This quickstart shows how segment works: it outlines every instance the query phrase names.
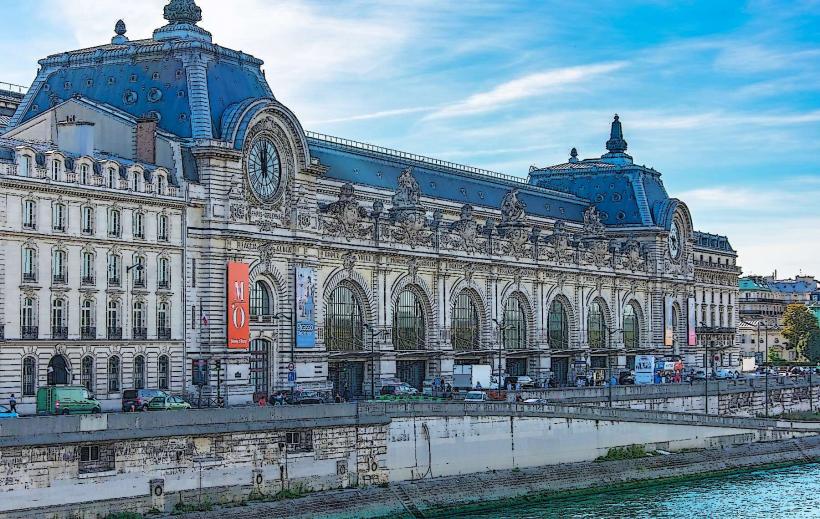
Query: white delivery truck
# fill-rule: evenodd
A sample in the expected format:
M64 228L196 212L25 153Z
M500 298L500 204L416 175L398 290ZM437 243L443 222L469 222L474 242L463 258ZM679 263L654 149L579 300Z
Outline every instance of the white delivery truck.
M490 389L492 377L492 367L489 365L483 365L474 364L470 365L454 365L453 387L460 389L472 389L476 388L479 382L482 389Z

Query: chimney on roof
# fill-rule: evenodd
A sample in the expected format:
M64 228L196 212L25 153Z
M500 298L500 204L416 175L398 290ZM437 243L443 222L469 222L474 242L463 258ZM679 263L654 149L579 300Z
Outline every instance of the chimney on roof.
M137 123L135 139L136 149L135 157L136 161L149 164L156 164L156 139L157 121L156 117L150 116L137 119Z
M94 123L85 121L77 121L75 116L67 116L66 120L57 123L57 145L60 150L81 156L92 156L94 151Z

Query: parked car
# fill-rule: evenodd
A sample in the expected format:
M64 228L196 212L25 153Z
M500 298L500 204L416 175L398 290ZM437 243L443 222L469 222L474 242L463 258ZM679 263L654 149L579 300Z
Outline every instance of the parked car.
M156 389L131 389L123 391L122 400L122 409L124 412L133 411L147 411L149 407L149 402L154 398L162 396L169 396L164 391Z
M518 376L510 376L506 377L505 384L505 389L509 383L515 389L516 384L520 384L522 388L530 388L534 387L534 380L530 376L524 375Z
M295 405L322 404L328 402L327 398L321 392L308 390L291 393L285 397L286 404Z
M696 370L692 369L684 377L685 381L689 382L700 381L706 381L706 372L702 370Z
M101 404L90 394L85 386L43 386L38 389L36 397L36 410L38 415L60 415L101 413Z
M404 382L398 383L390 383L382 386L380 393L381 395L400 396L413 396L418 395L419 391L415 388Z
M1 405L0 406L0 419L14 418L18 418L19 416L17 412L14 412L10 410L7 406Z
M713 377L715 379L734 379L739 378L740 374L739 371L729 369L719 368L715 370Z
M621 371L618 376L618 385L635 385L635 380L634 375L632 371Z
M487 394L481 391L469 391L465 396L464 401L473 403L476 402L485 402L490 400Z
M157 396L150 400L148 404L148 409L153 411L160 410L183 410L190 409L191 407L190 403L179 397L173 396Z

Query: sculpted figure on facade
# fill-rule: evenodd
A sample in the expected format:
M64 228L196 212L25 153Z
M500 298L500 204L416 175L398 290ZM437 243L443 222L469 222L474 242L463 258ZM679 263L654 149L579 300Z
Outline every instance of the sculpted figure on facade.
M445 247L470 252L474 252L480 248L481 244L478 239L479 233L479 228L478 224L473 216L473 207L466 203L461 209L460 219L450 225L448 234L445 238L444 243Z
M620 250L620 267L634 272L637 271L642 271L646 269L646 254L642 245L636 239L629 239L622 244Z
M518 189L514 189L506 194L501 204L502 224L517 223L525 223L526 219L525 206L518 198Z
M342 236L348 241L353 238L367 237L373 226L366 223L367 213L365 208L361 207L355 199L355 192L352 183L348 182L341 187L338 200L320 208L323 215L322 222L325 233L335 236Z
M419 206L420 202L420 188L418 183L412 173L412 168L408 167L402 171L398 179L398 186L396 191L392 198L392 203L394 208L413 208Z
M606 266L610 266L612 262L613 256L610 250L610 242L606 239L591 239L583 242L584 246L584 251L583 258L585 263L601 268Z
M548 246L544 251L544 255L546 259L557 264L566 264L574 261L574 249L572 243L572 237L566 229L563 220L557 220L554 225L552 234L547 241Z
M600 214L595 206L591 205L584 211L584 233L587 235L602 235L605 231L605 227L601 220Z
M429 225L425 210L420 203L420 190L419 185L412 173L412 168L407 167L399 176L397 189L392 198L393 206L390 211L390 220L391 226L385 230L385 235L397 242L407 244L413 247L431 244L432 233L428 229Z

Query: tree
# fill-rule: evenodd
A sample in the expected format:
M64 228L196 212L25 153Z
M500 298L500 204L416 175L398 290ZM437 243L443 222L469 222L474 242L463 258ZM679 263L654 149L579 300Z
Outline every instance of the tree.
M813 362L820 359L820 343L820 327L815 317L809 309L805 305L799 304L789 304L785 312L783 318L783 326L782 333L784 337L791 345L795 346L799 355Z

